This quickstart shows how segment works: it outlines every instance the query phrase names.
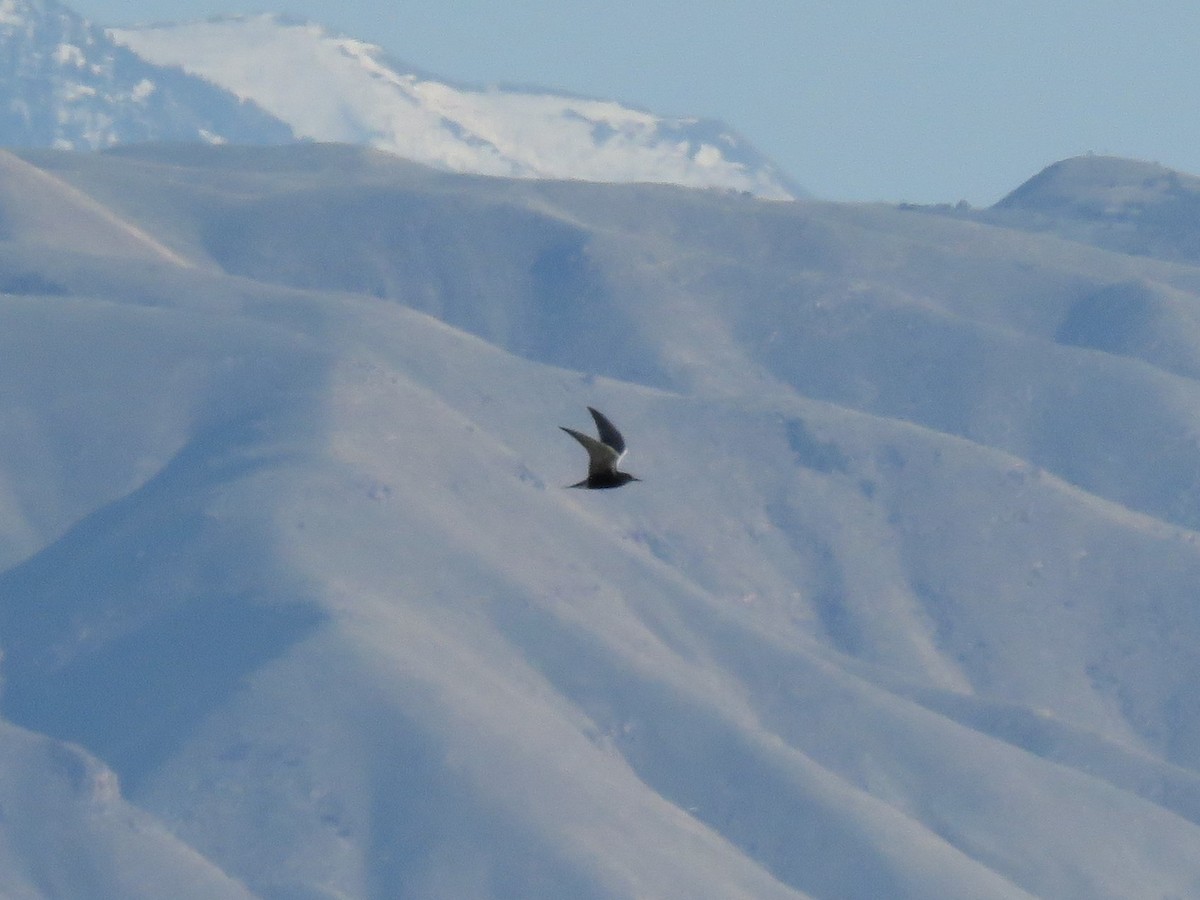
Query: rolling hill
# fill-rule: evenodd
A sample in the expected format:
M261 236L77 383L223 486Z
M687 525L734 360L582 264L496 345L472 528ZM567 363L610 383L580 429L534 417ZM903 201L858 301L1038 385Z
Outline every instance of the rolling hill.
M270 148L147 146L91 155L34 149L4 156L0 216L0 566L0 754L0 888L16 896L154 897L183 882L198 896L284 898L1108 898L1193 896L1200 887L1200 610L1200 487L1196 320L1200 272L1191 262L1116 249L1049 205L971 215L809 201L782 203L675 187L497 179L437 172L361 147L301 145ZM625 432L639 483L615 492L569 492L584 455L556 426L588 427L587 404L603 409Z

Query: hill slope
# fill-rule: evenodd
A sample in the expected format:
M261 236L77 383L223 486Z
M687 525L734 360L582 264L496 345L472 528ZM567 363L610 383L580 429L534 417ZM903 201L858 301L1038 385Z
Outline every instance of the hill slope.
M60 191L0 197L13 224L0 248L0 379L8 409L0 430L2 715L46 736L14 770L31 778L69 741L118 775L122 802L199 855L206 870L262 897L1188 897L1200 883L1200 737L1196 729L1199 547L1194 428L1198 399L1191 312L1199 285L1196 269L1014 230L878 207L768 203L669 188L506 181L433 173L366 150L309 148L145 148L102 155L23 153ZM607 411L629 438L628 468L647 481L615 492L571 492L583 454L556 426L587 427L587 403ZM1135 282L1159 297L1154 320L1107 344L1094 337L1091 298ZM105 211L87 242L38 223L73 219L78 194ZM174 872L174 844L145 851L145 865ZM63 860L98 845L78 834L60 845Z
M1119 251L1195 264L1200 261L1200 236L1195 225L1200 218L1200 178L1179 173L1157 164L1109 157L1083 156L1055 163L1000 201L990 212L997 221L1033 229L1051 229L1070 237Z

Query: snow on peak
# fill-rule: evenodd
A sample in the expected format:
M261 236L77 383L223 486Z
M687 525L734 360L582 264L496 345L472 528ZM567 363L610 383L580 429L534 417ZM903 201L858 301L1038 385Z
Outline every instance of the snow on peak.
M53 0L0 0L0 81L4 86L5 102L0 110L0 146L50 146L67 149L93 149L148 140L196 141L206 133L250 143L276 142L294 139L288 127L211 84L178 71L152 65L112 40L102 29Z
M779 171L719 124L690 118L664 118L610 101L582 99L544 91L462 87L428 77L397 63L375 44L332 33L318 25L266 13L179 24L111 29L109 34L145 59L159 65L179 67L256 104L291 127L298 137L321 141L364 144L450 171L517 177L576 179L615 182L646 181L738 190L773 199L789 199L796 193Z

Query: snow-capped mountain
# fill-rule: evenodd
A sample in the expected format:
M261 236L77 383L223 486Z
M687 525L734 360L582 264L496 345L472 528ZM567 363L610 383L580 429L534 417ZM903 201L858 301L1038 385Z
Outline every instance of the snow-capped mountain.
M290 129L258 108L253 102L240 100L221 88L189 76L178 69L151 64L112 40L105 31L53 0L0 0L0 90L4 99L0 109L0 145L92 149L151 140L268 143L292 140Z
M215 19L187 24L103 29L53 0L0 0L0 145L92 149L149 141L267 144L304 140L363 144L444 170L491 175L621 182L644 181L733 190L773 199L788 199L802 193L740 136L718 122L692 118L668 118L608 101L565 96L554 92L458 86L423 74L393 60L378 46L331 33L318 25L269 14Z
M718 122L691 118L667 118L609 101L583 99L546 91L464 87L420 74L391 58L378 46L332 33L315 24L264 14L173 25L111 29L111 36L150 62L181 68L262 107L301 137L318 141L364 144L442 169L492 175L619 182L645 181L745 191L764 198L787 199L799 193L784 176L741 137Z

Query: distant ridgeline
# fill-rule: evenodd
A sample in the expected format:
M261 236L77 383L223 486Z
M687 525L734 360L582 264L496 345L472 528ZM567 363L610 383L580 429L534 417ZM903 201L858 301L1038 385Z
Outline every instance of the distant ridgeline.
M362 144L437 168L476 174L615 182L656 182L743 192L768 199L790 199L802 193L768 160L722 123L694 118L666 118L611 102L525 89L465 87L430 77L389 58L380 47L330 33L317 25L273 15L241 16L185 24L104 30L51 0L6 0L0 11L0 79L8 99L0 116L0 145L92 149L149 141L268 144L300 140ZM259 65L265 55L279 64Z

